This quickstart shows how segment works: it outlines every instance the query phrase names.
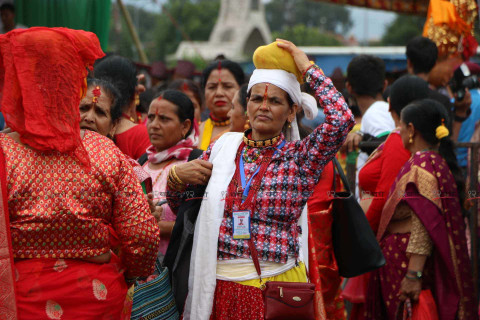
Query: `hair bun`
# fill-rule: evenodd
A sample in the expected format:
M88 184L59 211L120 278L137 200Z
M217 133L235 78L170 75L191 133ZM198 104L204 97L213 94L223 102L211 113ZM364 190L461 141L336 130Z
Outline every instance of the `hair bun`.
M442 124L436 128L436 135L437 139L441 140L442 139L449 136L449 131L444 124Z

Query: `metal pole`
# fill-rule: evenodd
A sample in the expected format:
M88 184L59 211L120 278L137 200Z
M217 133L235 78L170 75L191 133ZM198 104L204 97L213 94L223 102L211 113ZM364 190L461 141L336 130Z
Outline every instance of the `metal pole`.
M120 8L127 24L128 28L133 40L139 54L140 59L142 63L147 64L149 63L148 59L144 51L144 50L132 21L131 17L122 0L117 0L118 5Z
M478 253L477 249L478 245L477 237L478 221L478 199L476 199L478 192L478 159L479 145L475 144L471 146L470 171L470 193L469 191L470 198L473 198L473 205L471 209L470 220L471 249L472 270L474 283L474 300L477 305L478 310Z

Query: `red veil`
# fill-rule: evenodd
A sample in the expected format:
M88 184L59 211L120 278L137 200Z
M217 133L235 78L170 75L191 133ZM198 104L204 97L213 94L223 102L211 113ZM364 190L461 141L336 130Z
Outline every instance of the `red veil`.
M65 153L74 153L82 163L89 165L88 155L81 142L79 104L86 87L87 68L91 68L95 60L103 56L98 39L93 33L62 28L53 28L37 27L23 30L15 30L0 36L0 96L1 110L8 126L14 131L19 133L22 142L40 151L57 151ZM0 148L0 281L2 288L0 295L0 308L9 319L16 319L15 296L15 281L13 275L13 258L10 237L9 219L7 203L6 176L3 153Z
M85 81L88 72L87 68L91 68L95 60L104 55L96 35L90 32L60 28L35 27L28 29L18 29L0 36L0 91L1 111L5 117L6 123L12 130L19 133L21 142L41 151L51 151L55 150L64 153L73 153L85 164L89 163L87 154L81 143L79 123L80 123L79 104L86 86Z

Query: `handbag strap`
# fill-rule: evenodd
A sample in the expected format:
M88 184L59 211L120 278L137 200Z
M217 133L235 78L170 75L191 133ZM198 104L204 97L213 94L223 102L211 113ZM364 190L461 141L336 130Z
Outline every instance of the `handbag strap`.
M251 236L248 242L248 243L252 258L256 271L260 278L260 282L262 281L261 276L261 270L258 255L258 251L257 251L252 239L252 237Z
M338 171L338 173L345 188L348 193L351 193L351 190L346 177L342 168L340 164L336 158L334 157L332 160L332 161L334 165L334 171L333 188L333 192L337 191L336 190L336 174Z

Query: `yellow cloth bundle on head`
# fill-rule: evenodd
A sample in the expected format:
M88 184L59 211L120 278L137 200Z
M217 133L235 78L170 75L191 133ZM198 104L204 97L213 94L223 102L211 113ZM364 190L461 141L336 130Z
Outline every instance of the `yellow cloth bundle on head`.
M255 51L253 55L253 63L257 69L278 69L286 71L291 73L295 75L299 83L302 84L303 82L303 75L297 67L295 62L291 54L285 50L277 46L277 42L273 42L273 43L263 46L258 47Z

